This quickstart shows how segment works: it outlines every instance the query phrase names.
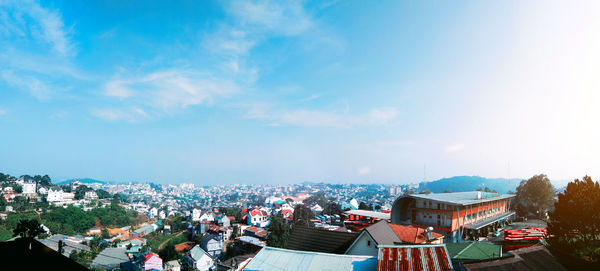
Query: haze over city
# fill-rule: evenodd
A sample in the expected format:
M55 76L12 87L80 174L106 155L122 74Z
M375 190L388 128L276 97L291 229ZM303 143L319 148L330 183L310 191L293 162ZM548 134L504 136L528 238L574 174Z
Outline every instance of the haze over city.
M544 172L551 180L571 180L587 174L598 179L600 120L600 50L600 23L596 18L599 3L539 5L540 1L484 3L456 1L446 3L309 1L303 2L189 1L168 4L162 1L124 3L64 1L38 3L32 1L0 2L0 163L3 172L17 176L24 174L50 174L55 181L86 176L104 181L215 184L249 183L268 184L319 181L335 183L408 183L459 175L525 178Z

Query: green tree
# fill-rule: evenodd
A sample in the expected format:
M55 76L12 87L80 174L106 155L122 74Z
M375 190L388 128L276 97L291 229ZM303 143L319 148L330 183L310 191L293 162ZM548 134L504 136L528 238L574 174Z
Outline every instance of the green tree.
M15 184L11 187L13 187L13 191L16 193L22 193L23 191L23 189L21 185Z
M294 225L300 225L308 227L311 227L315 225L310 221L314 216L314 215L310 209L306 206L302 204L298 204L294 209L294 217L293 222L294 220Z
M594 261L600 261L600 251L596 248L600 247L600 215L597 214L600 209L600 184L592 180L590 176L585 176L582 180L576 179L568 184L564 192L558 194L558 200L554 204L554 211L549 213L550 220L548 226L549 235L554 236L549 239L549 243L553 246L559 247L562 251L579 254Z
M452 191L448 189L444 191L442 192L444 193L451 193Z
M419 194L429 194L432 192L428 189L424 189L420 191Z
M484 192L491 192L490 188L489 187L485 187L484 190Z
M84 185L81 185L77 187L75 191L75 199L79 200L84 198L86 192L91 191L93 191L93 189L88 187Z
M109 198L111 197L110 193L102 189L98 189L97 191L96 189L96 192L100 200L101 199Z
M544 217L547 210L553 205L555 197L555 191L549 179L543 174L536 175L527 180L523 180L517 188L517 193L516 197L518 206L516 211L520 212L519 216L524 216L530 213L536 214L539 217Z
M179 255L175 249L174 245L171 244L166 246L161 250L159 251L159 255L162 260L164 261L177 260Z
M110 239L110 237L109 233L107 229L103 229L101 232L101 237L104 239Z
M324 191L319 191L315 193L315 194L308 198L303 201L304 204L307 205L311 206L315 204L319 204L322 208L323 207L327 204L328 200Z
M27 219L25 220L20 220L16 227L13 231L13 236L19 236L22 238L34 238L40 234L44 233L45 232L38 221L34 219Z
M271 222L269 226L270 233L267 239L267 245L272 247L285 248L287 247L287 243L290 235L289 230L289 226L285 222L283 216L271 216Z
M369 210L369 206L364 202L360 202L358 208L358 209L363 210Z
M324 207L323 213L328 215L332 215L339 214L343 212L339 204L329 201L331 202L327 202L327 203Z

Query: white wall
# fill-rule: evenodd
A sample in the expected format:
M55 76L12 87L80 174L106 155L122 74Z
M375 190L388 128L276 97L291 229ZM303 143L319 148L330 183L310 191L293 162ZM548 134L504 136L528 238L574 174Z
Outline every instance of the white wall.
M368 233L364 232L358 237L359 238L355 241L354 245L350 248L346 254L351 255L366 255L377 256L378 254L378 249L376 244L374 240L370 237ZM370 244L369 246L369 242L370 240Z

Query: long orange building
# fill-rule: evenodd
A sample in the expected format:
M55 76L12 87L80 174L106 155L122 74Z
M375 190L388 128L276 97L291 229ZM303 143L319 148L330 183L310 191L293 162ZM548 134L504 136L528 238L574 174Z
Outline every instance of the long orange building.
M510 201L515 195L483 192L479 191L472 191L468 192L440 193L404 195L396 199L393 205L391 217L392 224L414 225L422 227L432 227L436 232L444 234L446 242L458 242L462 240L485 236L489 233L503 227L506 221L513 220L515 213L510 208Z

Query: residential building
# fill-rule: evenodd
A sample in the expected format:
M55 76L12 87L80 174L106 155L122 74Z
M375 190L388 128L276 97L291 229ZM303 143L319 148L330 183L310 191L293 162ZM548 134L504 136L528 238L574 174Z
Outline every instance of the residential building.
M26 195L31 195L36 194L36 183L31 181L25 181L22 186L22 193Z
M208 253L211 257L216 258L220 257L223 247L223 241L220 235L212 233L208 233L203 235L200 241L201 248Z
M144 255L144 270L162 270L163 266L163 262L161 258L160 258L158 254L151 252L150 252Z
M181 266L179 262L176 260L171 260L173 261L169 261L164 264L164 270L167 271L179 271L181 270Z
M194 208L192 212L192 221L196 222L200 221L201 214L201 210L199 209Z
M84 197L84 199L90 200L94 200L98 199L98 196L96 192L92 190L93 191L89 191L85 192Z
M247 220L248 225L251 225L259 227L265 227L269 225L270 224L270 220L268 219L268 215L265 211L261 211L261 210L257 208L248 212L248 222Z
M207 271L211 268L214 264L213 258L204 250L197 245L187 252L185 257L181 261L186 265L194 268L194 270Z
M382 220L364 229L348 248L345 254L356 255L369 255L376 256L380 247L407 244L442 244L444 236L438 233L421 228L409 225L409 226L391 224L384 220Z
M469 192L441 193L403 195L394 201L391 215L392 224L415 225L422 227L433 227L435 231L444 234L448 242L456 242L467 239L478 238L503 227L506 221L513 219L515 213L510 210L510 201L515 195L482 192L478 190Z

